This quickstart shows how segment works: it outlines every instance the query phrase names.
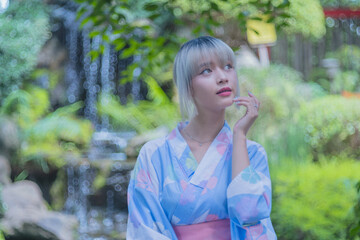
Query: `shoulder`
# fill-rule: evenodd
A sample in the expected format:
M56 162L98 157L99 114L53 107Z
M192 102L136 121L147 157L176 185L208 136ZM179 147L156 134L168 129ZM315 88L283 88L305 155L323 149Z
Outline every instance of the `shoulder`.
M164 146L166 141L166 137L162 137L160 138L154 139L147 142L142 146L140 150L139 155L151 155L155 152L160 149Z
M166 141L166 137L162 137L152 140L151 140L144 144L141 148L138 155L134 169L131 176L133 178L141 171L143 170L154 177L156 174L156 170L155 170L159 164L158 160L154 162L153 159L156 159L156 157L153 157L155 153L161 152L161 149L164 145Z

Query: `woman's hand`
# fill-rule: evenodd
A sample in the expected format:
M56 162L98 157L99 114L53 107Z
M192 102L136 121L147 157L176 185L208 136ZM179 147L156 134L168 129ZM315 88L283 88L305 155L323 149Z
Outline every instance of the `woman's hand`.
M239 106L244 106L248 109L247 110L244 116L237 121L234 126L234 134L239 134L245 136L250 128L253 124L258 116L258 111L260 107L260 103L258 100L252 93L248 92L249 97L242 97L234 98L233 102Z

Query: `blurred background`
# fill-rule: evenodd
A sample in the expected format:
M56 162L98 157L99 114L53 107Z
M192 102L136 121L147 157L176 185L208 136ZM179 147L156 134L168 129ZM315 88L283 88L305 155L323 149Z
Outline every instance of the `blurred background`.
M273 187L273 208L271 218L279 239L298 240L360 239L360 0L157 0L0 0L0 240L73 240L102 240L125 239L127 218L126 189L139 149L147 140L166 135L181 119L172 74L173 60L182 43L192 38L207 35L219 37L235 50L241 95L245 95L249 89L262 103L260 115L248 136L263 145L268 154ZM231 107L227 113L227 120L231 126L244 112Z

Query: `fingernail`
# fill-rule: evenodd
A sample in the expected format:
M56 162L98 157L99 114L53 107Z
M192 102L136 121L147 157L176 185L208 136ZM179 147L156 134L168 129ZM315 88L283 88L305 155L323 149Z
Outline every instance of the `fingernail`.
M248 94L253 95L249 90L248 93Z

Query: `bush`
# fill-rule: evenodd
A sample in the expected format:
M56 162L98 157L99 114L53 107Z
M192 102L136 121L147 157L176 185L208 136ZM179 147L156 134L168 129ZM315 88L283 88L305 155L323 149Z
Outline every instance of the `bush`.
M118 130L134 130L138 133L142 133L156 128L163 125L171 129L175 127L177 122L180 120L180 116L178 106L170 101L170 100L153 78L149 77L145 80L149 89L148 97L150 100L145 100L135 103L131 101L125 106L121 105L119 100L114 96L107 97L103 96L101 98L98 105L98 110L101 115L106 114L110 119L111 124Z
M355 158L360 158L360 136L359 132L360 128L360 108L358 107L360 103L360 99L348 99L341 96L326 96L304 104L301 107L295 118L295 123L298 127L300 131L299 132L304 139L306 145L310 150L315 161L321 156L331 155L344 156Z
M299 239L312 240L345 239L346 235L346 230L350 223L354 221L354 214L352 208L356 198L356 192L354 187L359 178L360 166L359 162L348 160L349 161L342 160L340 161L325 161L320 164L302 162L296 165L293 161L286 163L282 162L282 165L277 164L272 166L273 196L273 208L271 216L277 234L279 239L290 240L295 240Z
M351 70L355 71L360 72L360 49L358 46L354 45L344 45L334 52L327 53L327 57L332 58L336 58L340 62L341 68L341 69L346 70Z
M355 219L354 223L349 226L348 237L346 238L353 240L357 239L358 240L360 239L360 181L359 181L356 186L357 190L357 201L355 204L353 209L354 213Z
M261 103L261 110L258 118L248 134L250 139L257 141L263 145L267 151L270 158L274 160L289 156L303 158L303 153L299 153L298 148L299 144L303 144L303 136L297 134L299 129L294 124L294 116L296 112L300 107L305 102L318 97L324 96L325 94L321 87L316 84L307 84L303 82L300 73L288 67L281 65L273 65L268 68L262 69L239 69L239 77L241 96L247 96L248 89L257 97ZM242 113L235 109L229 109L227 117L231 126L237 121Z
M71 105L60 108L53 112L50 112L50 104L48 94L46 90L33 86L26 90L18 90L13 92L4 100L4 104L0 109L0 117L2 115L13 120L18 125L21 144L21 148L18 151L18 157L12 156L11 163L22 166L30 161L38 163L41 165L44 171L48 171L48 165L59 168L66 163L65 159L67 154L79 156L86 150L89 145L93 131L91 123L87 120L80 119L76 116L76 112L82 108L82 103L78 102Z
M339 71L334 76L330 77L329 74L325 68L314 68L311 73L310 76L311 81L319 84L323 89L329 93L333 93L339 94L343 91L356 92L360 92L360 48L356 46L352 45L343 45L337 50L333 52L329 52L326 54L326 58L334 59L338 61L340 65Z
M0 88L0 99L4 99L9 93L19 88L22 84L22 82L35 66L37 61L37 56L41 48L50 35L49 28L49 18L43 1L39 0L11 0L9 7L4 13L0 14Z
M334 79L333 83L331 85L331 92L334 93L342 93L342 91L355 92L360 92L360 78L359 74L360 72L352 71L345 71L337 74Z

